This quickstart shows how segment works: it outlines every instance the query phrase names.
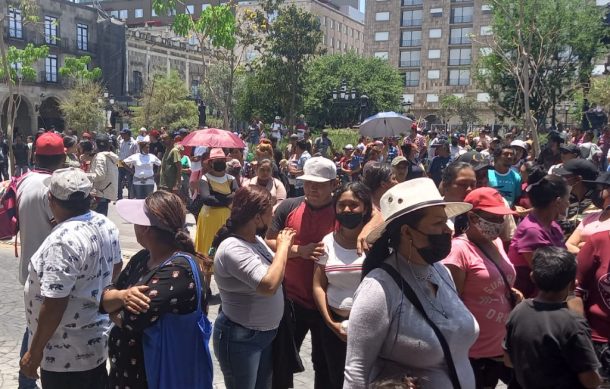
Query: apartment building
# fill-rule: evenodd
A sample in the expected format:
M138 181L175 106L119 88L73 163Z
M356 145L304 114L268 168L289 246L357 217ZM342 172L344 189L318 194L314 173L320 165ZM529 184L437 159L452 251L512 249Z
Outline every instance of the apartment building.
M20 91L22 100L18 112L16 124L22 134L34 134L39 127L47 127L54 125L58 128L64 128L58 104L67 93L58 70L64 65L65 56L92 56L94 66L100 66L100 59L111 62L116 52L120 54L124 41L112 39L100 40L100 33L107 37L115 30L109 21L98 20L97 10L63 0L38 0L39 22L28 24L17 1L4 2L2 6L6 17L2 32L7 45L22 48L31 43L37 46L46 45L49 49L49 55L36 64L37 76L35 80L22 80ZM2 108L0 122L2 128L6 128L6 116L8 89L5 84L0 84L0 103ZM12 67L18 70L20 64L16 63ZM102 67L104 74L110 74L106 68ZM113 84L109 82L108 87L112 88ZM119 33L123 26L118 26Z
M489 50L485 45L485 40L491 36L490 18L491 8L482 0L368 0L366 4L366 50L368 55L386 59L404 75L404 88L403 101L405 111L409 111L418 118L424 118L431 123L440 123L439 118L435 114L442 96L449 94L474 98L479 103L481 123L493 122L494 115L487 106L489 95L477 89L473 80L473 65L479 55L484 55Z
M335 0L337 3L331 0L288 0L287 3L292 2L315 15L319 18L324 35L323 46L328 53L342 53L352 50L360 54L364 54L364 15L355 8L353 1ZM158 26L169 25L176 13L187 13L197 16L205 9L211 5L216 5L227 2L219 0L188 0L184 6L179 4L177 9L170 15L157 15L151 6L152 2L148 0L103 0L95 3L95 6L100 8L109 15L125 22L128 27ZM238 10L257 7L257 1L238 1L237 6Z

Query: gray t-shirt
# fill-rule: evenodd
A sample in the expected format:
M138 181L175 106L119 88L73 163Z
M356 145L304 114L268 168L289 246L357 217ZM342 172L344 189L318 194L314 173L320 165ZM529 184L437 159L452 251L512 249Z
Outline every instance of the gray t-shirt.
M365 389L375 380L407 374L414 377L421 377L421 389L452 388L441 345L433 330L416 309L407 299L388 273L381 269L373 269L362 281L355 295L347 332L347 351L344 389ZM448 343L462 388L475 388L474 375L468 357L468 351L478 336L479 328L475 319L458 297L453 281L447 268L439 263L429 266L410 264L402 257L391 255L385 262L398 269L402 276L412 287L432 321L439 327ZM438 289L435 297L430 287L426 286L426 279L436 285Z
M246 328L262 331L272 330L278 327L284 311L284 301L282 287L279 288L273 296L265 296L257 293L256 289L265 275L273 259L273 253L261 238L257 236L257 243L252 243L233 237L229 237L220 244L214 257L214 276L220 292L223 313L232 321Z

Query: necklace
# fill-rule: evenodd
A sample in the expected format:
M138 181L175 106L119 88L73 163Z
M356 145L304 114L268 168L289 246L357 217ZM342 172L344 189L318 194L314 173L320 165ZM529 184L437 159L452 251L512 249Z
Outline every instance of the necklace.
M442 303L439 300L440 310L428 296L425 289L424 290L425 286L420 285L420 281L428 282L432 279L432 274L429 270L427 276L424 277L420 276L418 277L415 273L409 260L407 260L408 266L409 269L416 281L415 283L423 296L433 309L439 313L446 319L448 319L448 316ZM437 288L441 288L438 285ZM437 293L439 292L437 289Z

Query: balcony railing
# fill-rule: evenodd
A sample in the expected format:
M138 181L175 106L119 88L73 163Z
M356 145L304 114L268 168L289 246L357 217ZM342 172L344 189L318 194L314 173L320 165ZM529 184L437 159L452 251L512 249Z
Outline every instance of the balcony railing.
M472 23L473 19L473 16L471 15L467 15L465 16L452 16L451 19L451 23L454 24Z
M405 86L408 87L415 87L419 86L419 80L406 80L405 82Z
M419 67L421 64L421 60L417 59L418 60L414 60L400 61L400 66L403 67Z
M62 84L62 80L58 72L51 72L41 71L39 74L39 79L41 83L46 84L51 84L60 85Z
M471 42L471 41L470 37L466 36L460 36L456 37L451 37L450 40L449 44L458 44L456 45L465 44L470 44Z
M401 42L401 46L403 47L407 47L420 46L421 44L421 39L412 39L410 40L402 40Z
M423 0L402 0L402 6L418 6L423 4Z
M459 58L455 59L449 59L448 64L448 65L452 66L465 65L470 65L471 63L471 59L469 58Z
M468 78L450 78L448 81L448 85L451 86L466 86L470 84L470 79Z
M403 19L401 23L401 26L405 27L412 26L421 26L422 24L422 19Z

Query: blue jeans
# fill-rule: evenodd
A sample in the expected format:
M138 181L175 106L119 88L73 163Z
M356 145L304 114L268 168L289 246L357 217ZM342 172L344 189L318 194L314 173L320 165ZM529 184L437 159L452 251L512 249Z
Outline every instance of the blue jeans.
M214 323L213 336L213 347L224 377L226 389L267 389L271 388L273 368L272 359L272 343L278 330L260 331L249 329L231 321L221 312Z
M35 379L32 379L25 376L19 371L18 384L18 389L31 389L38 388L37 384ZM28 342L29 338L28 329L26 328L23 338L20 353L20 360L28 350Z
M144 199L150 194L155 191L154 190L154 184L150 185L142 185L134 184L133 186L133 190L134 198L137 199Z

